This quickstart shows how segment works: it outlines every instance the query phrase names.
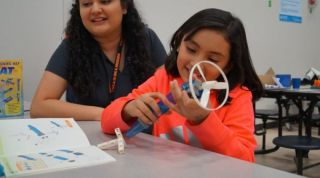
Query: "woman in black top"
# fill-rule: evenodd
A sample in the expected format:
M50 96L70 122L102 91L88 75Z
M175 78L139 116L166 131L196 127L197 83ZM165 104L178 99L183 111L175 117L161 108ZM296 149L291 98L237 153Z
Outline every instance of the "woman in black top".
M164 48L156 34L144 24L143 24L135 6L133 0L75 0L70 11L71 17L68 22L66 30L66 37L53 54L47 66L33 99L30 113L31 117L72 117L78 120L100 120L100 115L103 109L113 100L118 97L127 95L131 90L143 82L152 75L156 68L162 65L165 59L166 55ZM66 101L59 100L61 97L66 90Z

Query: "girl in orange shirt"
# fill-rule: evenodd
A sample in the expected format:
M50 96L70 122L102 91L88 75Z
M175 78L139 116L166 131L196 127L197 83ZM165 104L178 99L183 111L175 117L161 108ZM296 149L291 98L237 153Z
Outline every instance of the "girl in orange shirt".
M253 134L254 126L253 99L258 99L262 94L263 89L252 64L248 48L246 37L245 30L241 21L230 13L219 9L206 9L197 13L187 20L175 33L171 41L171 51L166 61L165 66L157 70L155 74L126 97L123 97L116 100L104 110L101 118L102 130L106 133L113 134L115 128L119 127L123 131L127 131L138 118L145 124L153 125L152 135L159 137L177 141L196 146L219 153L249 161L254 161L254 150L256 146L256 142ZM202 108L179 87L182 83L187 82L191 68L196 63L204 60L214 62L226 73L228 79L230 90L227 103L221 108L215 111L209 111ZM213 107L218 106L223 100L224 91L215 91L210 94L209 104ZM212 79L221 80L221 77L215 70L204 70L204 74L207 79ZM170 108L170 112L161 115L160 109L157 103L158 99ZM172 103L165 97L170 91L176 103Z

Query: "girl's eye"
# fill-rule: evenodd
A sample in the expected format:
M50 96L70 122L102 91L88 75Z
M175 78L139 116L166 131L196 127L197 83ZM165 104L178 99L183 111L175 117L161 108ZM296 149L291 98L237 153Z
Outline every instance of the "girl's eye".
M93 2L84 2L80 4L84 7L89 7L92 3Z
M218 61L216 57L209 57L208 60L212 62L217 63Z
M196 50L190 47L187 47L187 50L192 53L195 53L196 51Z
M103 4L107 4L111 3L112 0L101 0L102 5Z

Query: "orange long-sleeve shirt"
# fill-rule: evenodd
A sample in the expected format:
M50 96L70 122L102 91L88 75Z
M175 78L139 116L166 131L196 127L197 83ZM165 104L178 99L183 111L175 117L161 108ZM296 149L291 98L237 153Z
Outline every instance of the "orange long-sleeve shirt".
M212 111L206 119L200 125L191 125L184 117L173 111L167 113L160 116L158 121L154 124L153 131L153 135L163 138L177 141L206 149L212 151L237 158L249 161L254 162L254 150L256 146L256 142L253 134L254 130L254 118L251 92L245 89L237 87L231 91L229 95L232 99L231 103L223 107L216 111ZM128 96L119 98L110 104L102 113L101 124L103 132L111 134L114 134L114 129L118 127L125 133L131 126L124 122L121 116L121 112L125 104L129 101L136 98L142 94L150 92L160 92L167 95L170 91L170 87L169 82L173 80L174 78L166 73L165 68L159 68L154 75L136 89L133 90ZM211 104L216 105L216 99L212 96L210 99ZM180 78L176 78L179 84L184 83Z

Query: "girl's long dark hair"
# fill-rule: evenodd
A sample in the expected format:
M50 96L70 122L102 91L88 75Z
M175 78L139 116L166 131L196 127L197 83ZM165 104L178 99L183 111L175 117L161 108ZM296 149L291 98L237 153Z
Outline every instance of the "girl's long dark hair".
M247 87L252 92L254 101L258 99L262 96L263 92L263 87L256 73L252 63L247 42L245 30L243 25L241 21L230 13L222 10L212 8L203 10L197 13L188 19L174 34L170 43L170 52L165 64L166 69L168 73L175 77L179 76L177 65L177 57L178 53L177 50L182 42L184 35L186 40L191 39L195 33L202 29L210 29L221 32L229 43L231 48L230 53L230 64L231 68L227 74L227 76L229 83L230 91L238 85ZM225 91L218 92L218 96L217 100L221 103L225 95L224 94Z
M69 51L70 62L69 65L68 83L72 86L74 91L81 97L87 97L94 93L95 86L99 84L100 79L98 75L94 73L94 64L96 60L100 60L101 50L98 43L84 26L80 17L79 0L75 0L70 11L71 16L67 24L65 32L70 46ZM127 7L127 13L123 16L122 27L122 39L124 40L127 50L126 64L130 71L131 75L131 79L134 88L140 84L153 74L155 67L152 63L146 46L146 38L145 25L142 21L140 16L134 4L133 0L121 0L121 4L123 7Z

